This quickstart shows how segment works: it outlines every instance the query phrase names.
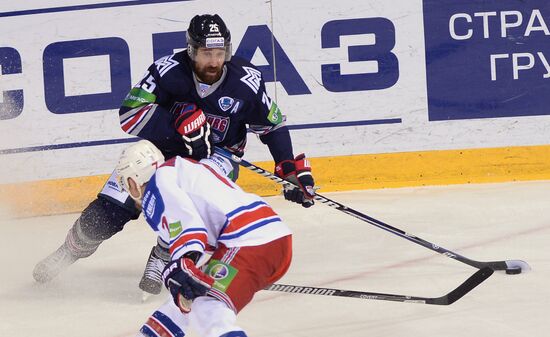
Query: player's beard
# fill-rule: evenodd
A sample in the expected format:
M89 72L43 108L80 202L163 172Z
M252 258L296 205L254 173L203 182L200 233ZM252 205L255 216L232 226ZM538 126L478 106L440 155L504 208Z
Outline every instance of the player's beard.
M212 84L219 80L221 78L223 69L223 64L219 67L207 66L200 68L195 64L194 70L197 77L198 77L200 81L206 84Z

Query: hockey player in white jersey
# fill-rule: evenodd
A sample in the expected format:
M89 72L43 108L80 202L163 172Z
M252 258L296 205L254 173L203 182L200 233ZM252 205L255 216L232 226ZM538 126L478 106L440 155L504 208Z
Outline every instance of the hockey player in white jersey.
M230 30L219 15L204 14L193 16L186 33L188 48L157 60L149 67L145 75L129 92L119 109L120 125L123 131L130 135L151 141L168 159L176 155L198 159L210 159L215 145L240 157L244 154L248 131L257 134L261 142L267 145L275 165L275 173L280 177L293 182L300 187L295 189L284 186L284 197L305 207L313 206L315 182L305 154L294 155L290 134L283 114L275 102L268 96L261 72L246 60L231 54L232 43ZM128 222L139 217L140 211L135 208L133 200L118 187L113 173L95 199L85 208L69 230L63 243L52 253L37 263L33 271L34 280L41 283L49 282L69 266L78 260L93 255L101 244L122 230ZM147 293L160 294L162 287L160 274L169 258L168 250L159 241L151 250L139 287ZM234 165L231 173L232 179L237 180L239 165Z
M283 276L290 266L292 251L291 232L269 205L258 196L243 191L234 183L209 166L191 159L175 157L165 162L162 154L150 141L142 140L124 150L116 169L119 182L142 209L146 220L162 241L169 246L170 260L162 275L166 287L173 297L152 314L140 330L141 336L184 336L191 325L202 337L247 337L246 333L236 325L236 314L251 300L256 292L273 283Z

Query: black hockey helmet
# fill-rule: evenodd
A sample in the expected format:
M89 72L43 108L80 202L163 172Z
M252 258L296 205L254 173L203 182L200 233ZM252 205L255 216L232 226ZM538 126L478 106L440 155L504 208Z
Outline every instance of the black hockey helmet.
M197 49L200 47L207 48L225 48L225 60L226 62L230 60L232 51L231 46L231 35L229 30L220 16L216 14L212 15L208 14L197 15L192 18L186 35L188 46L187 50L190 57L193 61L195 58Z

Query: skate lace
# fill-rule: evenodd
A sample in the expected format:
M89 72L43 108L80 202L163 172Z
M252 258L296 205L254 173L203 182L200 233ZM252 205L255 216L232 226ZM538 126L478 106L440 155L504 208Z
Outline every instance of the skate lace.
M160 282L162 281L162 272L165 266L165 264L161 259L151 255L147 263L144 273L144 277L155 281Z

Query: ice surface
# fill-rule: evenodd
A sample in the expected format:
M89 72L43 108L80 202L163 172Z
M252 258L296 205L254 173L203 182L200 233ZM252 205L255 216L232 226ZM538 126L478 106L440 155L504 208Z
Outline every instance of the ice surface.
M239 316L239 323L251 337L326 337L339 336L354 337L373 336L396 337L427 336L468 337L548 337L550 261L550 182L515 183L393 189L336 193L326 193L329 197L389 224L472 259L480 261L518 259L528 261L534 271L516 276L497 273L456 303L446 307L261 291ZM10 220L5 217L0 221L0 336L38 336L121 337L134 336L144 321L168 296L166 291L141 304L141 293L137 285L150 249L155 241L155 236L142 219L126 225L125 230L103 244L94 256L79 261L48 285L37 285L31 275L35 263L58 247L78 214ZM308 210L288 203L278 196L267 199L294 231L294 263L281 283L327 287L431 297L441 296L457 286L476 270L471 267L443 256L323 205Z

